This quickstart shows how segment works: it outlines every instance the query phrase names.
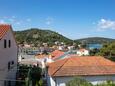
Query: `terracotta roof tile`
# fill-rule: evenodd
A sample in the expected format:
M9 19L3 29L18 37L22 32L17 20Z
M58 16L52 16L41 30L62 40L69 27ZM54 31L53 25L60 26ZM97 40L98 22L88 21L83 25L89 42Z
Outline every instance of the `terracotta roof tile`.
M49 75L54 76L66 76L81 75L108 75L115 74L115 62L113 62L104 58L105 57L95 56L83 56L81 57L73 57L57 61L50 64L49 65L48 71Z
M83 52L88 50L86 49L82 48L77 51Z
M66 59L62 60L59 60L55 62L51 63L48 64L49 69L48 67L48 71L50 75L54 75L60 68L61 66L62 68L63 64L68 60ZM61 63L58 63L59 62Z
M35 58L41 59L47 57L49 57L49 55L41 54L39 55L35 55Z
M11 25L4 24L0 24L0 39L4 38L3 37L11 27Z
M59 50L56 50L52 52L51 55L53 59L57 58L64 54L64 52Z

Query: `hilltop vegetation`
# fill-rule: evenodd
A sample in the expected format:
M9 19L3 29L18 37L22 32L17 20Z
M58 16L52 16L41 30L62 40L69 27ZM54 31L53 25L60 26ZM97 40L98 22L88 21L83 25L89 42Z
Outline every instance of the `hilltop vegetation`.
M72 40L71 40L56 32L48 30L43 30L35 28L31 28L31 29L20 31L16 31L14 32L15 34L16 39L18 43L24 43L25 42L29 44L33 44L38 45L38 44L47 43L51 45L53 43L57 41L67 43L68 44L72 43Z
M64 42L66 44L72 45L73 43L73 41L78 44L80 44L85 43L83 44L92 43L99 43L103 44L101 43L106 43L114 41L115 39L106 38L100 37L92 37L81 39L76 40L72 40L56 32L49 30L44 30L36 28L31 28L31 29L20 31L15 31L15 33L14 31L16 40L20 45L20 43L22 44L24 43L33 44L37 46L37 45L41 45L43 43L49 43L47 44L51 45L55 44L53 43L57 41L60 42Z
M98 37L87 37L89 38L78 39L74 41L79 41L81 43L87 43L85 44L92 43L102 43L100 44L104 43L108 43L114 41L115 41L115 39L108 38Z

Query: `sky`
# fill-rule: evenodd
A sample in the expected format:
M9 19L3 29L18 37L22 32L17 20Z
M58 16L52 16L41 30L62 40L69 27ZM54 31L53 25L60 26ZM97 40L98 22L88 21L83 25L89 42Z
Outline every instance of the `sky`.
M49 30L55 31L71 39L77 39L89 37L99 37L114 38L115 40L115 0L0 0L0 24L11 24L13 28L13 30L18 31L27 29L32 28L48 29Z

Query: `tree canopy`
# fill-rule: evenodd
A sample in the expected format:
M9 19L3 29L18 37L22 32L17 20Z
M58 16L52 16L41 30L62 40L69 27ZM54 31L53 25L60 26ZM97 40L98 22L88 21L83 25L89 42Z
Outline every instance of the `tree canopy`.
M74 79L69 81L69 82L66 83L66 86L115 86L115 83L111 80L109 80L105 82L94 85L82 78L78 77L74 78Z
M115 61L114 57L115 59L115 42L111 42L113 43L108 43L104 44L102 48L100 50L96 55L104 56L105 57L111 60L114 60Z
M27 30L21 31L15 31L14 34L15 32L15 37L18 43L22 43L23 44L25 42L29 44L33 44L36 45L44 43L48 43L49 45L53 45L51 44L57 41L62 42L63 42L67 44L70 44L74 42L70 39L68 38L67 38L60 34L56 32L48 30L43 30L35 28L32 28Z
M66 82L66 86L93 86L93 85L84 79L77 77L75 78L67 83Z

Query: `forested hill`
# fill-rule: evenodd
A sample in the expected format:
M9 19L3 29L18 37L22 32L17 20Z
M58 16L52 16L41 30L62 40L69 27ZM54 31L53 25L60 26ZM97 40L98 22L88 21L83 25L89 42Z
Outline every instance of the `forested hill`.
M73 40L70 39L56 32L49 30L44 30L35 28L31 28L31 29L20 31L16 31L14 32L15 34L16 41L19 43L25 43L25 42L29 44L33 44L38 45L38 44L47 43L51 45L55 44L53 43L57 41L66 43L67 44L72 44L73 42ZM105 43L113 41L115 41L115 39L106 38L100 37L88 37L90 38L86 38L75 40L74 40L74 42L79 43Z
M16 31L14 32L16 39L18 43L24 43L25 42L29 44L39 44L46 43L46 42L50 44L54 43L56 41L68 43L71 43L73 41L56 32L48 30L43 30L35 28L31 28L31 29L20 31Z
M108 38L98 37L90 37L88 38L78 39L74 41L78 41L82 43L105 43L115 41L115 39Z

